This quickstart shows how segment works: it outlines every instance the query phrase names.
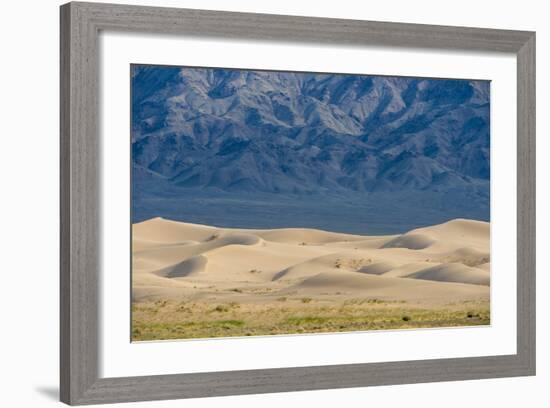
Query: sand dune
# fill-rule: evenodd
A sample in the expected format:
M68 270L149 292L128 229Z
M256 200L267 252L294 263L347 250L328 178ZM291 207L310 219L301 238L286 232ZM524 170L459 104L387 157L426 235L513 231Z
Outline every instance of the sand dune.
M338 272L325 272L306 279L302 282L282 292L291 292L297 289L301 293L315 297L321 290L324 294L330 291L355 297L360 295L364 297L388 300L419 301L424 302L434 301L439 302L448 302L460 300L467 298L483 298L487 293L487 287L456 283L442 284L427 280L394 278L375 275L361 274L342 271Z
M195 240L200 241L205 240L216 232L217 228L201 225L191 224L180 222L175 222L158 217L147 221L132 225L132 236L133 240L140 239L153 240L159 242L163 242L174 243L180 241Z
M234 300L263 303L281 296L308 296L323 299L345 299L359 296L393 300L421 302L444 302L489 299L490 266L489 247L489 223L460 219L429 227L420 228L398 236L365 236L337 233L311 229L291 228L267 230L220 228L155 218L132 226L133 297L135 301L161 299L199 299Z
M409 233L397 237L384 244L381 248L403 248L415 250L424 249L434 244L437 241L428 234Z
M457 282L481 285L489 285L489 272L482 269L474 268L458 263L446 263L421 270L405 276L405 277L410 278L449 282Z
M361 251L337 251L317 257L308 259L300 263L291 266L281 271L274 276L273 280L294 280L309 277L317 271L340 270L357 270L364 265L372 262L372 260L364 255ZM330 251L329 247L324 246L323 250Z
M322 244L338 242L360 241L366 238L363 236L330 232L312 229L296 228L282 228L284 229L264 230L242 230L254 234L268 241L284 243L305 244Z
M488 251L481 251L473 248L466 247L460 248L442 256L441 260L445 262L456 263L460 263L469 266L473 267L489 263L490 256Z
M178 278L190 276L197 275L204 271L207 264L208 260L205 256L201 255L197 255L183 261L165 268L152 272L159 276L167 278Z
M360 268L358 272L375 275L380 275L385 274L397 268L400 265L394 262L390 262L386 261L387 262L378 262L367 265Z
M384 276L389 277L408 277L414 273L426 269L430 268L434 266L440 265L440 263L434 262L412 262L410 263L402 264L399 266L388 271L384 273Z

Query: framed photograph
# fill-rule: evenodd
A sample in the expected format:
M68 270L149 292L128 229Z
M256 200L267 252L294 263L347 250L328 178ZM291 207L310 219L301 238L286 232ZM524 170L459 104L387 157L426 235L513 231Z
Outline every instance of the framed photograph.
M214 396L532 375L535 371L535 36L532 32L87 3L69 3L61 9L61 400L71 405Z

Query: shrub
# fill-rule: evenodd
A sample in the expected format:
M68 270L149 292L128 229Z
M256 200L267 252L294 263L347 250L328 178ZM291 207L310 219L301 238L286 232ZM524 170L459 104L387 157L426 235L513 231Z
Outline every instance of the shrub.
M326 322L329 320L327 317L315 316L305 316L301 317L290 317L285 320L289 324L299 326L311 324L321 324ZM317 329L320 327L316 327Z
M244 321L240 320L218 320L220 321L215 321L211 323L216 326L220 326L224 328L241 327L245 325Z

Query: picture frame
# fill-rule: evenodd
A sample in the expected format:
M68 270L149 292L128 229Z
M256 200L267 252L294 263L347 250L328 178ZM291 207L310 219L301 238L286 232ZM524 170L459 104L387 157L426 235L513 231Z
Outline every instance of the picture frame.
M60 205L61 226L60 241L60 401L74 405L294 391L535 375L535 32L304 17L73 2L61 6L60 135ZM99 145L99 34L102 30L252 40L298 42L360 46L371 45L393 47L515 53L517 61L517 354L510 355L284 368L131 377L101 378L99 374L99 309L100 231L98 201L100 194L99 164L102 160Z

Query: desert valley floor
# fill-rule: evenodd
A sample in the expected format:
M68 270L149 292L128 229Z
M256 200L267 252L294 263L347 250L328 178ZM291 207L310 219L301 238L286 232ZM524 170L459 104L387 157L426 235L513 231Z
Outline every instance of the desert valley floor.
M263 230L219 228L156 218L132 225L132 337L134 341L149 340L353 331L366 330L487 325L490 319L489 302L490 287L489 222L460 219L392 236L363 236L296 228Z

